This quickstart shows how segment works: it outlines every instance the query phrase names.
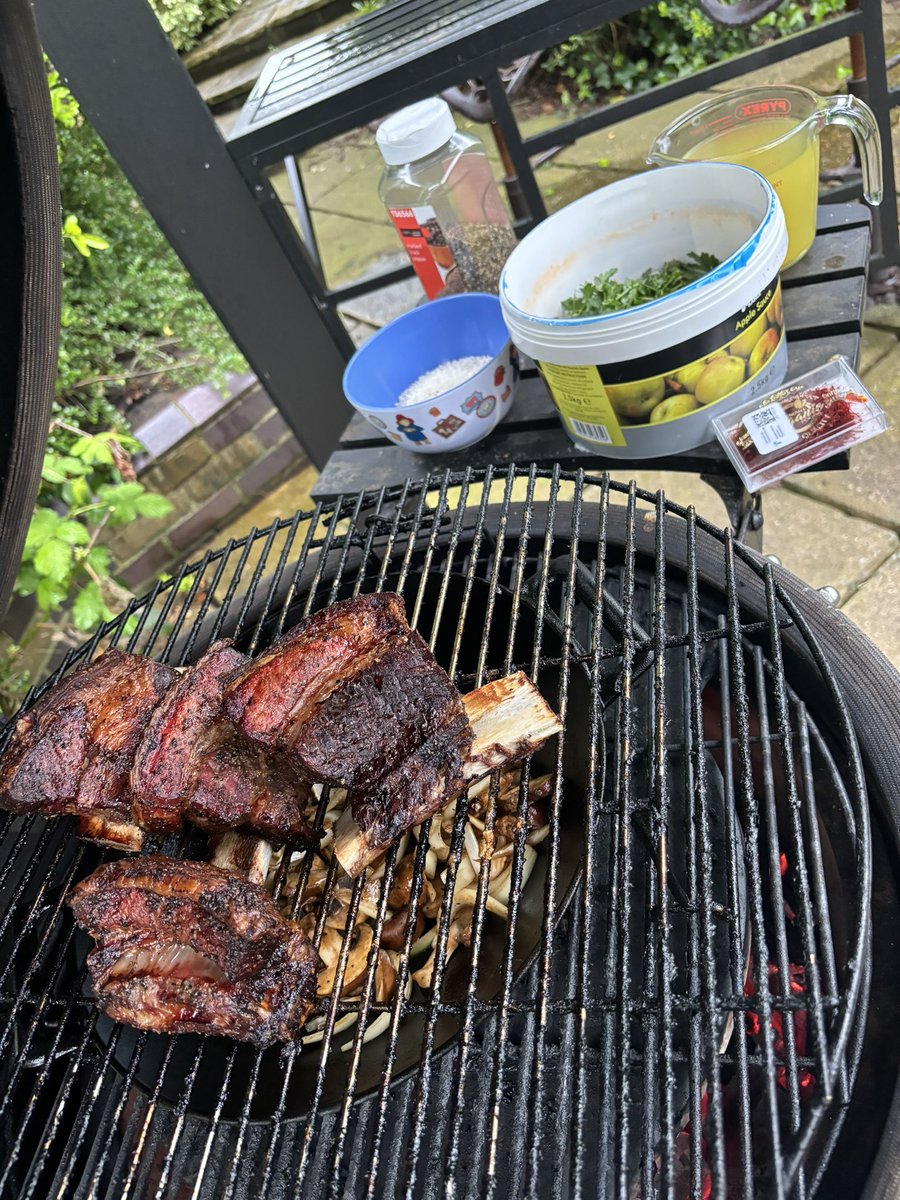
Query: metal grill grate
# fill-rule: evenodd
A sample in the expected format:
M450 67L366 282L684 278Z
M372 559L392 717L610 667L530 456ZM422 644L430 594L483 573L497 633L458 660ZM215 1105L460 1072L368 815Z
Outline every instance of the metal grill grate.
M101 852L76 841L66 821L7 819L0 844L0 1132L4 1145L0 1195L27 1197L186 1197L589 1196L810 1196L837 1134L859 1056L868 984L870 849L863 779L850 722L824 656L767 563L665 498L578 473L509 467L352 497L249 534L163 581L63 663L64 671L115 642L180 664L222 635L255 653L307 613L345 595L390 587L404 595L409 616L464 691L515 668L527 671L564 718L565 733L538 764L552 775L548 836L523 887L525 823L516 834L506 920L486 911L491 838L483 840L469 948L449 958L450 885L437 924L435 974L429 991L405 988L429 838L418 840L405 943L392 1000L374 1000L375 954L367 961L358 1021L347 1038L335 1026L358 1003L332 996L320 1003L325 1020L321 1043L260 1052L219 1040L141 1034L96 1017L82 968L86 947L62 905L69 886L97 865ZM351 887L337 976L341 980L350 954L354 916L364 896L375 896L375 947L380 939L397 852L391 851L373 893L364 875ZM467 809L461 798L449 831L451 880L463 856ZM204 857L205 840L199 834L163 845L167 852ZM312 852L301 863L295 910L314 865ZM364 1031L382 1013L387 1028L367 1043ZM519 792L519 817L528 804L528 765ZM330 867L322 910L340 881Z

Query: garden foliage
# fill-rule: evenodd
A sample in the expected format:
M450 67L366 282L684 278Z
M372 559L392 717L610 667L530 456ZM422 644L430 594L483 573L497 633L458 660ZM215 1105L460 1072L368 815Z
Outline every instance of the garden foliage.
M576 34L548 53L543 67L561 79L563 102L594 102L604 92L638 93L757 46L775 36L796 32L810 23L817 23L844 9L844 0L812 0L807 5L790 0L749 28L731 29L713 24L700 10L683 0L659 0L658 3L598 29Z

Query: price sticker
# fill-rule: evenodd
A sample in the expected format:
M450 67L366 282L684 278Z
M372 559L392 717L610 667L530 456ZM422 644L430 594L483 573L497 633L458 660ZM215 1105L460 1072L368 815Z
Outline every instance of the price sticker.
M767 455L799 441L801 436L795 429L781 404L773 402L745 415L742 422L754 445L760 455Z

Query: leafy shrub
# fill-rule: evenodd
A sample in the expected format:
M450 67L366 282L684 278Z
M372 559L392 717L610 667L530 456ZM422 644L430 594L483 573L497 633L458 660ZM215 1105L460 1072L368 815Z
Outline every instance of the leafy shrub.
M242 366L243 360L135 193L93 130L77 113L70 124L71 106L65 108L67 123L57 125L60 154L60 187L64 219L63 302L57 390L63 395L103 394L113 386L170 376L183 386Z
M204 30L218 23L240 6L243 0L150 0L152 6L176 50L185 51L195 44Z
M98 138L82 118L75 101L54 70L48 68L48 83L58 136L63 220L63 303L58 385L37 501L15 587L17 594L34 597L41 616L56 614L70 603L72 624L80 631L90 631L127 601L129 593L114 578L110 551L99 541L104 530L142 518L161 518L171 511L170 501L147 490L135 477L130 456L140 448L106 393L110 384L120 384L130 377L174 373L184 382L243 365L229 339ZM28 677L19 667L20 647L0 644L0 705L8 712ZM41 626L35 622L22 640L26 645Z
M162 517L173 509L168 499L152 493L134 479L129 457L139 444L117 428L89 434L56 415L51 425L48 449L44 459L38 503L28 531L16 585L18 594L34 595L41 612L54 613L72 597L72 622L78 630L88 631L114 614L111 605L122 600L124 591L111 577L110 551L97 540L106 526L121 526L142 517Z
M843 10L845 0L813 0L808 6L790 0L748 29L729 29L712 23L703 13L684 0L661 0L656 4L603 27L572 36L545 56L544 67L562 79L564 102L594 102L603 92L616 91L635 93L662 84L749 49L774 36L791 33Z

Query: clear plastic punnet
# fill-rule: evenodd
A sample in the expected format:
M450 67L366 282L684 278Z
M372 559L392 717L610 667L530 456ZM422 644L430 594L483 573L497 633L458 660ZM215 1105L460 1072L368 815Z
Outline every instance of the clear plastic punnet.
M717 438L749 491L758 491L885 431L888 423L884 412L843 357L836 358L763 396L745 403L712 420Z

